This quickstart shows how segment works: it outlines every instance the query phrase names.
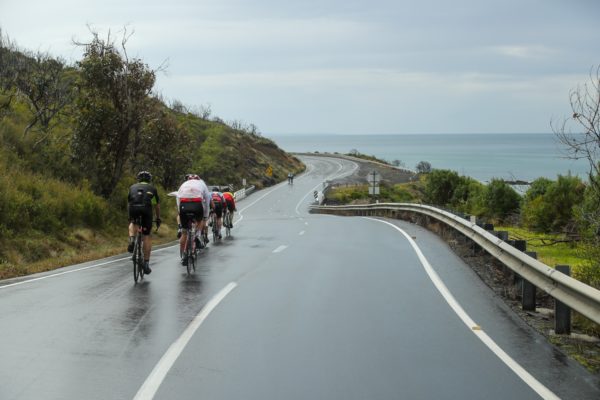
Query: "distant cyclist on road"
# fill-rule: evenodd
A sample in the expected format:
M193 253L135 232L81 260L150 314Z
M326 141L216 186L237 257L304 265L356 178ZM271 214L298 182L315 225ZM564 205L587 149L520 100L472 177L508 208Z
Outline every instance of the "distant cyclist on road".
M223 197L225 200L227 211L227 212L231 213L230 224L229 229L233 228L233 214L236 210L236 208L235 199L230 187L227 187L225 192L223 192Z
M179 188L177 194L177 204L181 226L184 228L181 233L180 242L180 246L181 254L185 254L187 239L187 227L190 220L188 214L192 216L192 223L197 223L197 233L200 234L204 229L210 208L210 204L211 194L203 180L196 174L186 174L186 180ZM187 265L188 261L185 257L182 260L182 265Z
M155 187L151 184L152 176L148 171L140 171L137 175L138 183L134 184L129 188L128 201L129 227L129 237L128 252L133 252L134 244L134 240L138 227L134 222L137 217L141 215L142 232L144 236L143 244L144 262L144 274L151 274L149 263L152 245L151 233L152 227L153 206L156 214L156 222L157 230L161 223L160 214L160 201L158 193Z
M294 174L293 175L290 171L290 173L288 173L288 184L293 184Z

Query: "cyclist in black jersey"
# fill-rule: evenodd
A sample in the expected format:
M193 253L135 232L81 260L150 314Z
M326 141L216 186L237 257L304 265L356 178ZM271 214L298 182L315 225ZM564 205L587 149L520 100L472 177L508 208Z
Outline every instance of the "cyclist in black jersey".
M137 175L138 183L132 185L129 189L128 200L129 226L129 240L128 251L132 253L134 245L134 238L138 227L133 222L137 216L142 216L142 232L144 236L143 246L144 258L144 274L151 274L149 263L152 245L151 234L152 227L153 207L156 214L156 222L157 230L161 223L160 214L160 199L156 188L151 184L152 176L148 171L140 171Z

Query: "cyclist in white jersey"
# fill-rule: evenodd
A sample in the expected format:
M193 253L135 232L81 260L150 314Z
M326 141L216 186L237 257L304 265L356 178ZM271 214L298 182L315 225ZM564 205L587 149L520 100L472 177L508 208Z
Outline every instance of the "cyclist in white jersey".
M179 213L180 222L183 227L187 227L188 221L188 214L192 213L197 223L197 234L200 235L206 225L210 209L211 201L211 193L205 183L195 174L189 174L185 176L187 180L181 185L177 192L177 206ZM183 255L187 238L187 232L183 228L180 240L180 249ZM182 259L182 265L187 265L187 259Z

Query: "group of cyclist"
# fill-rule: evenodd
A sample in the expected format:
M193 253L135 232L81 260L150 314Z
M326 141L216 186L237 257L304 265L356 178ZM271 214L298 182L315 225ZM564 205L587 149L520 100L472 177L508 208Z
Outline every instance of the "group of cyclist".
M219 187L213 187L211 192L203 180L196 174L187 174L184 181L176 192L178 229L177 233L180 243L181 254L186 254L187 238L187 228L191 222L200 236L194 238L197 246L202 247L208 243L207 224L210 213L214 213L217 226L218 238L221 239L221 231L224 213L236 211L235 200L230 188L226 188L225 192L221 192ZM129 227L129 240L128 251L133 252L135 234L138 228L134 223L135 219L141 215L142 232L144 239L143 251L144 255L144 274L151 274L149 263L152 244L151 238L153 207L156 214L156 222L157 230L161 223L160 214L160 200L156 188L151 184L152 176L148 171L140 171L137 175L138 182L132 185L129 190L128 201ZM181 261L182 265L187 265L188 261L184 256ZM234 228L231 222L229 228Z

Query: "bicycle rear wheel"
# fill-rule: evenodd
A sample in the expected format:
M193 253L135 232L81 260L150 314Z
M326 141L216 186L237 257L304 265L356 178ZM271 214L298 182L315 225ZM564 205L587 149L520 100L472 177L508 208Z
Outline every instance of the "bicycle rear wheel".
M191 274L194 262L193 245L194 238L193 237L193 232L192 228L187 230L186 250L185 252L187 260L187 264L186 267L188 275Z
M224 222L226 237L229 237L231 234L231 227L230 229L231 223L231 212L227 212L226 216L225 214Z
M132 259L133 261L133 265L134 283L136 283L143 278L144 271L143 270L143 264L142 243L141 236L142 235L138 234L135 239L134 250Z

